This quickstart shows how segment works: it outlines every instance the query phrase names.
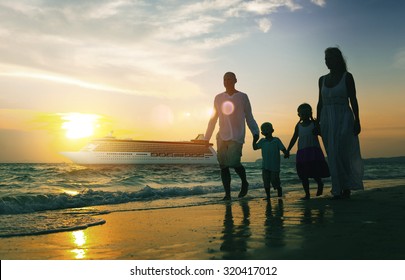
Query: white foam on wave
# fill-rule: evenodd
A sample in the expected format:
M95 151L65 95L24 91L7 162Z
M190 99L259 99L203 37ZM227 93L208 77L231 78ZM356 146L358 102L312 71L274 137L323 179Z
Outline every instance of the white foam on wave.
M0 223L2 226L0 229L0 237L7 237L24 236L48 234L66 231L73 231L87 228L91 226L101 225L105 223L105 220L95 216L103 212L91 210L86 210L79 214L77 211L71 212L50 211L31 214L7 215L0 215Z

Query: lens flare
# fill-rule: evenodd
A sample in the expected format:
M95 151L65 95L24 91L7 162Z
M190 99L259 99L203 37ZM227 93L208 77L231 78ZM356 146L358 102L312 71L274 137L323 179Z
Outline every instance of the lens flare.
M172 110L169 106L160 104L162 105L158 105L151 110L151 114L153 123L157 127L163 128L164 127L166 128L174 124L174 114Z
M233 103L229 101L226 101L222 104L221 109L223 114L228 115L232 114L234 110L234 105Z

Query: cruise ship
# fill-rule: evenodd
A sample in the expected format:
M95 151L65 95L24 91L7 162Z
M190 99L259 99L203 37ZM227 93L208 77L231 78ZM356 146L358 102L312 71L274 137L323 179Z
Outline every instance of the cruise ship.
M195 139L188 141L153 141L125 139L118 139L112 136L112 135L90 141L87 145L77 152L62 152L60 153L75 163L83 165L104 164L217 164L217 159L215 150L213 149L213 145L205 140L201 133Z

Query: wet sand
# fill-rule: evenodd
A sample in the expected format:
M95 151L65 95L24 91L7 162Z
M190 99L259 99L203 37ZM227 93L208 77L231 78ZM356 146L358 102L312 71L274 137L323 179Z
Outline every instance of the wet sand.
M302 194L289 194L281 200L273 197L269 203L259 198L246 198L225 203L191 207L154 210L119 212L112 213L101 216L107 223L74 232L65 232L35 236L0 238L0 259L5 260L69 260L76 259L119 260L135 259L142 260L216 260L221 259L336 260L371 259L382 260L405 259L405 185L387 188L378 188L354 193L351 199L332 201L328 195L302 202L298 199Z

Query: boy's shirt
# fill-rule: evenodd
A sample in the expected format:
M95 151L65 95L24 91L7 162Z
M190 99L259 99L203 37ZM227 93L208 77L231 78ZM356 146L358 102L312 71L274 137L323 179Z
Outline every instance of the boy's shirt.
M257 146L262 152L262 169L269 170L275 172L280 172L280 151L285 149L285 147L279 138L275 137L274 136L272 140L268 140L265 138L260 139L257 144Z

